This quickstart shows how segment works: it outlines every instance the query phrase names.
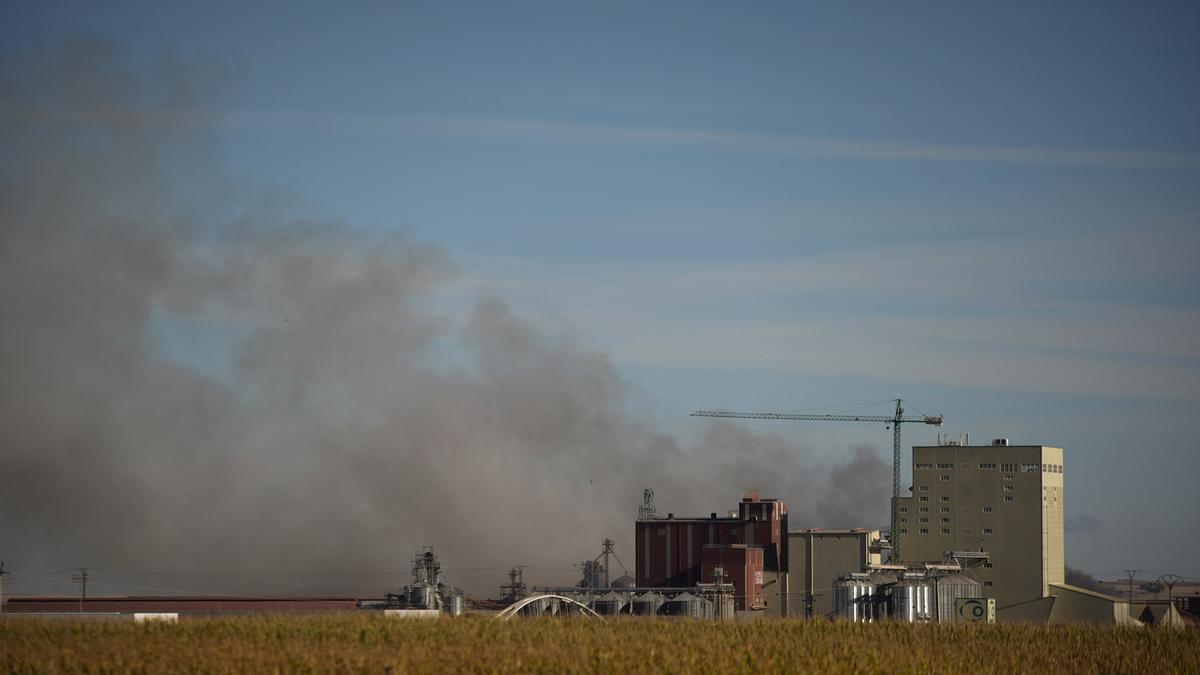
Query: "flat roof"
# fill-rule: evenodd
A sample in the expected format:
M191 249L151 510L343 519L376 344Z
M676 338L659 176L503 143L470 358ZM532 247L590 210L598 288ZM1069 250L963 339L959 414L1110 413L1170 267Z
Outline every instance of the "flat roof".
M855 534L868 533L878 531L877 528L853 528L849 529L831 528L806 528L808 529L789 530L788 534Z
M709 523L718 522L736 523L769 522L767 521L745 520L737 517L720 516L715 518L709 517L658 517L646 519L638 518L636 523L667 523L682 522L686 523L697 522L705 522Z

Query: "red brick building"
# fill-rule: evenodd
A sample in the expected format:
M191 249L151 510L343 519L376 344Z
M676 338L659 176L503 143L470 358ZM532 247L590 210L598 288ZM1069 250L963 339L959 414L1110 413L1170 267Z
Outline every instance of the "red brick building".
M704 580L701 568L703 551L705 545L724 545L733 544L762 548L762 570L773 572L786 572L787 506L782 500L760 498L758 491L749 491L741 500L736 516L720 517L714 512L707 518L676 518L673 513L663 517L639 519L636 524L636 578L638 587L690 587Z

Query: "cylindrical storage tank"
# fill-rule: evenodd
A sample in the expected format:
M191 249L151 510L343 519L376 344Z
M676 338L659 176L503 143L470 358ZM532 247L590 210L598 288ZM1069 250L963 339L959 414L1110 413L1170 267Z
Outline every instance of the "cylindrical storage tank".
M962 598L977 598L982 597L982 585L976 580L962 573L953 573L934 577L935 607L934 620L945 623L955 622L957 618L957 599Z
M683 592L668 599L664 604L663 613L667 615L697 618L706 618L711 615L711 605L705 599L687 592Z
M450 593L444 599L443 608L445 612L452 616L459 616L463 614L465 610L465 597L458 593Z
M632 601L632 607L634 615L643 616L653 616L659 613L665 601L665 597L652 591L648 591L635 597Z
M437 590L435 587L420 583L410 587L409 598L409 604L415 608L428 609L436 609L440 607L437 601Z
M931 620L933 612L932 601L932 584L928 579L920 578L904 578L892 587L891 596L891 617L896 620L911 622L922 622Z
M890 618L891 590L898 579L899 573L894 570L874 570L868 574L868 579L874 587L874 594L868 603L871 619L875 621L881 621Z
M626 608L628 601L625 595L613 591L599 597L594 603L594 609L598 614L605 615L614 615L621 614Z
M713 618L719 620L733 620L735 617L736 604L735 599L732 595L726 594L718 594L710 598L710 602L712 606Z
M835 613L838 618L854 622L868 622L872 620L871 602L875 587L866 574L850 574L842 577L835 581L834 587Z
M518 610L521 615L533 617L552 614L550 604L552 599L542 598L527 604Z

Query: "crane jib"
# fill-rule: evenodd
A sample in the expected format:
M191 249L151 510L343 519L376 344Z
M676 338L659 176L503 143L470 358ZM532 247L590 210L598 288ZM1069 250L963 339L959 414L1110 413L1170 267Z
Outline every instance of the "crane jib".
M899 419L893 416L863 416L841 415L809 415L785 413L769 413L718 411L694 411L689 416L724 418L789 420L800 421L830 421L900 423L921 423L937 426L941 426L943 422L943 416L903 417Z
M901 454L901 423L920 423L936 426L943 426L943 416L939 415L915 417L904 416L903 400L895 399L895 414L890 416L870 416L839 414L812 414L720 411L693 411L690 416L723 418L804 421L879 422L891 425L893 432L893 496L891 512L891 530L889 535L891 539L893 560L900 560L899 542L896 535L898 524L896 500L901 498L900 460Z

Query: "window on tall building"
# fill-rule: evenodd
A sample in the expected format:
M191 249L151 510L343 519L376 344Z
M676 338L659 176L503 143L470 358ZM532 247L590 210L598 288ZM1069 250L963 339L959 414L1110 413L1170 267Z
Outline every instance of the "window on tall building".
M903 518L903 517L899 519L901 523L905 523L905 525L908 521L908 518Z
M941 534L950 534L950 529L948 528L941 528L940 531Z
M1013 485L1004 485L1003 488L1004 491L1009 492L1015 491L1015 486Z
M907 528L901 528L900 531L901 534L907 534L908 532Z
M940 475L940 480L943 481L949 481L951 480L951 476L947 474L944 474Z
M1003 472L1017 472L1017 464L1013 463L1004 463L1000 465Z
M949 502L951 501L951 497L947 496L941 496L940 499L941 502Z
M953 469L955 464L951 463L938 463L937 466L938 469Z
M951 518L946 517L942 517L941 520L942 523L949 523L951 522Z
M979 463L978 468L982 470L989 469L996 469L996 463Z
M922 513L928 513L929 511L929 507L919 507L919 512Z
M929 470L933 468L933 465L929 463L919 463L914 466L918 470Z
M929 521L928 517L920 517L919 520L920 523L928 523Z
M1005 496L1004 499L1005 502L1014 502L1014 497L1012 496Z
M1022 472L1036 472L1040 471L1040 465L1035 463L1022 463L1021 468Z
M985 587L993 587L993 582L991 581L985 581L984 584Z
M987 568L991 568L993 567L993 563L989 561L987 561L984 563L984 567Z
M921 496L920 498L919 496L919 501L924 502L928 502L929 500L928 496Z
M898 510L899 513L906 513L908 512L908 508L906 507L899 507Z
M940 509L942 513L949 513L953 510L949 507L943 507Z
M1014 475L1012 474L1006 474L1002 477L1004 481L1013 481L1014 479Z
M981 508L984 513L992 513L993 511L993 507L989 506L985 506Z
M992 528L984 528L983 530L983 534L988 535L992 534L993 532Z
M929 486L927 485L922 485L920 486L919 487L919 491L925 492L929 491Z
M919 532L921 534L928 534L928 532L929 532L927 528L921 528Z

